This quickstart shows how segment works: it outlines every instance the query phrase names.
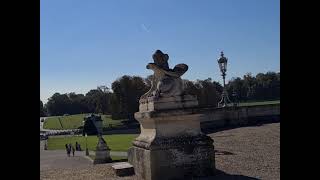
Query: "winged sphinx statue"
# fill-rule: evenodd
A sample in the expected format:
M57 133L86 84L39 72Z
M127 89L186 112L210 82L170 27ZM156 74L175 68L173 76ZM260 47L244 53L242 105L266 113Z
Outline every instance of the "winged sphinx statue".
M150 63L145 67L154 71L153 79L152 80L151 87L149 91L143 95L142 95L140 99L142 99L153 96L157 98L161 97L165 97L178 96L182 95L184 90L183 83L181 77L188 69L188 66L185 64L178 64L172 69L169 68L168 61L169 57L168 54L164 54L161 50L156 50L152 57L154 61L154 63Z

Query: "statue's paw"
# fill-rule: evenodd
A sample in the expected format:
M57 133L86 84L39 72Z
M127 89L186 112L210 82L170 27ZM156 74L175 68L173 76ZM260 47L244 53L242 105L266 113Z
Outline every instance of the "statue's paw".
M157 100L160 96L160 91L159 90L155 90L152 94L154 98L155 97Z

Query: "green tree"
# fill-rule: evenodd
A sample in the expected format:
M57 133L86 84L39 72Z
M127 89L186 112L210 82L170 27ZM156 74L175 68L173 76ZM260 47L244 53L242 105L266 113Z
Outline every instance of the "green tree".
M185 93L197 96L199 106L202 107L209 107L207 106L213 107L217 106L218 101L219 101L222 90L222 86L217 82L211 80L213 79L209 78L208 79L202 80L198 80L194 82L193 81L185 80L184 79L185 89Z
M272 100L279 99L280 97L280 73L270 72L265 73L267 74L260 73L256 75L257 83L256 94L257 92L256 99L263 100Z
M231 101L232 101L236 100L231 96L229 95L232 95L232 93L236 93L237 97L238 100L243 101L247 100L248 90L248 89L245 85L243 80L239 77L236 77L231 79L226 86L229 97L230 97Z
M272 72L268 72L266 73L258 73L255 77L248 73L244 75L242 79L238 77L236 78L232 78L232 80L228 83L227 87L229 95L231 95L235 91L240 101L249 101L247 100L254 101L275 100L280 99L280 72L278 73Z
M99 112L105 114L110 114L111 110L110 106L111 96L111 92L110 92L108 87L106 86L100 86L97 88L99 91L99 98L97 98L96 108L96 112Z
M91 112L98 113L107 114L111 113L110 101L111 99L111 92L110 92L108 87L104 86L100 86L96 88L98 89L93 89L88 92L85 97L86 99L87 107L90 113Z
M69 93L68 96L71 102L70 108L68 114L75 114L84 113L88 113L89 111L87 107L86 101L85 100L85 96L82 94L77 94L73 92L71 93Z
M134 118L134 113L138 111L139 109L139 98L145 93L146 93L149 88L147 84L146 85L146 80L140 77L136 76L130 77L132 76L125 75L118 79L112 83L112 89L114 94L112 98L112 117L115 118L127 118L133 120Z
M246 90L247 88L246 99L249 100L253 100L255 96L256 83L256 79L257 78L253 77L251 73L247 73L247 74L243 76L243 85Z
M43 105L40 99L40 115L60 115L67 114L90 113L96 113L111 114L113 119L119 119L128 118L132 120L134 119L134 113L139 110L139 98L151 88L153 75L149 75L146 79L136 76L130 76L126 75L119 78L112 83L112 93L107 86L99 86L95 89L91 90L84 95L82 94L77 94L73 92L65 94L55 93L48 100L47 104ZM237 94L237 100L241 101L254 100L271 100L280 99L280 73L269 72L265 73L258 73L255 77L248 73L241 78L240 77L232 78L226 85L229 96L232 101L234 100L232 96L234 92ZM208 79L195 81L183 80L185 88L185 93L197 96L200 107L212 106L216 106L221 97L221 95L223 88L219 83L209 78Z
M52 115L60 115L67 114L69 113L71 108L71 104L72 104L67 94L65 94L55 93L54 95L49 98L47 103L46 106L49 114Z
M40 99L40 117L46 116L45 115L45 111L44 106L42 101Z

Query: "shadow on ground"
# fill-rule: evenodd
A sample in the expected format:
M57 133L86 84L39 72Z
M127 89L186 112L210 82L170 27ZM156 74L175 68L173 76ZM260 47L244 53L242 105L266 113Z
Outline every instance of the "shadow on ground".
M220 170L216 170L216 175L212 177L206 179L211 180L211 179L218 180L259 180L259 179L252 177L241 175L236 175L228 174L223 171ZM203 180L205 180L204 178Z
M113 164L115 162L128 162L128 159L123 158L123 159L112 160Z
M214 150L216 156L217 155L235 155L235 154L231 152L218 150Z
M234 175L228 174L220 170L216 170L216 175L211 177L207 177L191 178L187 180L261 180L259 179L247 176L241 175Z

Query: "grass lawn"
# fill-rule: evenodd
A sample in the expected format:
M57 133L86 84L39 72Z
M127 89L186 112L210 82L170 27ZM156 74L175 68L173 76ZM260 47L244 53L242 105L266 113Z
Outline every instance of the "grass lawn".
M272 101L266 101L250 102L243 102L239 103L239 106L252 106L263 105L276 104L280 104L280 100L274 100ZM234 104L231 104L233 103L229 104L231 106Z
M132 141L139 135L137 134L118 134L116 135L104 135L103 137L107 143L107 144L111 150L112 151L121 151L126 152L132 145ZM65 148L65 144L69 144L70 143L74 145L74 147L76 142L80 143L82 149L85 150L86 144L86 138L82 136L74 136L56 137L52 136L54 137L49 137L48 142L48 150L66 149ZM98 140L97 136L88 136L87 139L87 143L89 151L95 151Z
M44 123L43 128L46 129L63 129L57 118L56 119L54 118L48 118Z
M76 115L61 116L51 117L47 118L45 122L44 123L44 129L76 129L81 126L83 126L83 121L85 116L89 114L78 114ZM104 127L108 127L111 125L114 127L121 125L122 125L122 120L113 120L110 115L101 115L101 117L103 121L103 125ZM59 123L59 119L60 117L60 121ZM61 121L61 125L60 123Z
M248 102L240 103L239 106L248 106L263 105L276 104L280 104L280 100L276 100L274 101L268 101L254 102Z

